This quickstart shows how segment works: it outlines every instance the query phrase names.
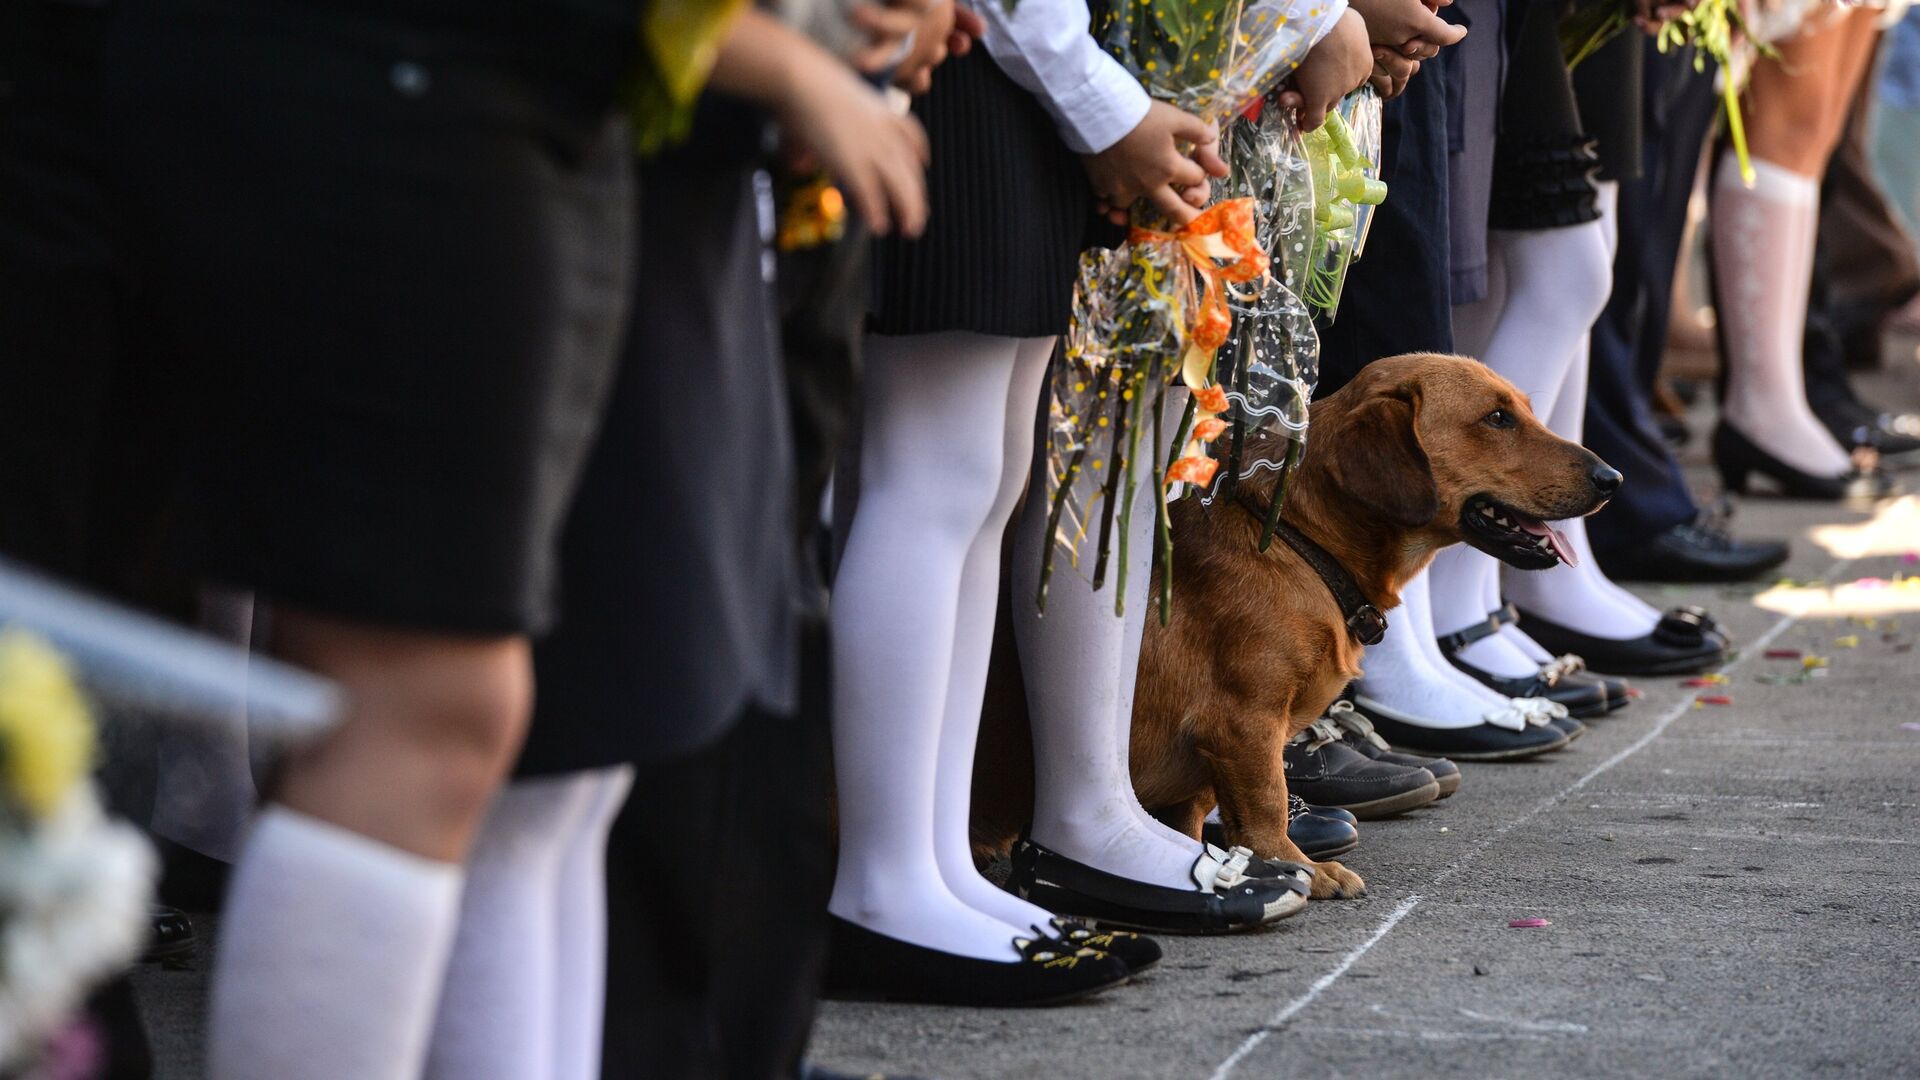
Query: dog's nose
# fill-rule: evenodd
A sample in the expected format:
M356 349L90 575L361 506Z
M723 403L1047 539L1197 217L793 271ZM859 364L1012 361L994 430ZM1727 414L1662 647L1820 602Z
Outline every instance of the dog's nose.
M1610 497L1619 489L1623 482L1623 477L1621 473L1603 462L1596 462L1589 473L1589 479L1593 488L1603 497Z

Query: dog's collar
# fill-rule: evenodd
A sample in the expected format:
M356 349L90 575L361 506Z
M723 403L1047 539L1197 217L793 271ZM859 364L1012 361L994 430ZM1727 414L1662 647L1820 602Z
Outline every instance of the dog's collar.
M1383 613L1367 599L1351 575L1337 559L1310 538L1283 520L1275 519L1274 532L1312 568L1340 607L1349 635L1361 646L1374 645L1383 639L1388 623ZM1257 520L1265 523L1269 508L1258 504L1250 492L1243 492L1238 502Z

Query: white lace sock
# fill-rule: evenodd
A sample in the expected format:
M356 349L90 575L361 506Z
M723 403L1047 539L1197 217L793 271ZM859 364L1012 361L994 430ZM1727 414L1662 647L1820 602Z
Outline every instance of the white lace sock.
M275 804L257 817L237 865L221 923L210 1008L207 1071L212 1080L415 1080L423 1067L458 917L463 875L460 866L426 859Z
M1365 674L1356 682L1357 693L1383 705L1420 726L1441 729L1472 727L1485 721L1487 714L1508 708L1510 701L1457 670L1440 654L1429 605L1427 576L1424 572L1402 589L1402 605L1388 613L1389 627L1381 643L1367 647L1362 663Z
M961 578L951 668L942 723L935 793L935 850L943 878L954 895L973 908L1019 928L1047 928L1052 913L988 882L976 869L968 833L975 750L1001 588L1002 543L1008 521L1024 490L1034 445L1034 418L1053 347L1053 338L1019 340L1014 371L1002 413L1004 449L1000 485L989 514L967 554Z
M1043 555L1050 540L1046 528L1049 509L1043 463L1036 461L1029 497L1016 534L1011 574L1013 613L1033 731L1035 766L1034 840L1045 847L1109 873L1168 888L1198 889L1190 873L1202 847L1150 816L1137 801L1129 774L1129 748L1133 696L1145 623L1152 607L1150 585L1159 483L1142 468L1129 523L1125 617L1114 614L1116 574L1096 593L1089 579L1061 559L1051 579L1044 617L1035 604ZM1169 392L1163 427L1170 431L1185 405L1185 392Z
M1748 191L1730 159L1723 161L1714 186L1711 223L1715 265L1720 268L1718 297L1727 350L1723 418L1737 431L1789 465L1818 476L1839 475L1850 467L1850 456L1815 416L1805 396L1802 348L1818 213L1819 182L1764 160L1753 160L1756 184Z
M1021 351L1019 341L968 334L868 338L858 496L835 586L831 616L835 668L833 722L840 846L830 912L876 932L928 948L981 959L1018 960L1012 940L1030 929L981 912L955 895L943 875L936 824L941 755L955 750L942 739L966 562L1001 497L1011 389ZM1018 416L1025 423L1031 403Z

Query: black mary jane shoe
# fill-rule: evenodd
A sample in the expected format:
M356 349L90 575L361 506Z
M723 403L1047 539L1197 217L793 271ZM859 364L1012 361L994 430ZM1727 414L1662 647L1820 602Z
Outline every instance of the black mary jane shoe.
M1336 858L1356 849L1360 843L1360 834L1354 817L1347 811L1337 808L1311 806L1297 795L1289 793L1288 837L1307 858L1317 861ZM1209 820L1203 827L1202 840L1214 847L1227 848L1230 844L1223 823Z
M1863 469L1856 466L1836 476L1821 476L1805 472L1780 460L1760 447L1738 430L1723 421L1716 427L1712 441L1712 459L1728 491L1747 493L1750 475L1757 474L1769 477L1784 496L1796 499L1833 502L1875 499L1891 494L1894 489L1892 478L1878 468Z
M1571 716L1582 718L1598 716L1609 711L1608 694L1604 687L1590 681L1564 679L1561 666L1543 665L1531 675L1516 677L1501 676L1474 665L1461 658L1460 653L1469 646L1496 634L1507 622L1504 611L1489 613L1487 619L1461 630L1440 636L1438 643L1441 651L1456 668L1503 696L1511 698L1545 698L1564 706Z
M1596 671L1625 676L1660 676L1693 674L1719 666L1728 658L1728 640L1702 608L1681 605L1664 613L1652 633L1631 639L1597 638L1530 613L1522 613L1522 630L1549 652L1577 654Z
M1525 759L1564 748L1570 741L1566 733L1551 724L1548 712L1528 717L1518 729L1488 722L1462 728L1439 729L1422 726L1415 721L1363 696L1357 696L1352 704L1392 746L1417 753L1439 755L1458 761L1509 761ZM1516 701L1514 709L1527 709ZM1542 708L1552 704L1541 701Z
M1131 975L1126 964L1116 956L1091 948L1077 948L1039 933L1013 940L1022 959L1012 962L976 959L929 948L883 935L831 914L829 951L823 995L834 999L983 1007L1014 1007L1052 1005L1075 1001L1126 982Z
M1178 889L1141 882L1102 871L1049 850L1023 837L1014 846L1007 888L1028 901L1049 910L1092 920L1102 925L1142 931L1181 934L1217 934L1249 930L1297 913L1305 906L1312 876L1304 872L1282 878L1256 878L1246 873L1253 853L1241 847L1227 852L1210 845L1196 861L1191 874L1197 889Z
M1606 697L1608 712L1629 706L1636 697L1627 680L1590 671L1583 657L1575 653L1563 652L1541 666L1542 674L1557 682L1600 686ZM1489 614L1489 620L1496 629L1513 626L1523 637L1526 631L1519 629L1520 613L1513 603L1509 602ZM1536 648L1542 647L1529 636L1528 641ZM1705 620L1710 627L1712 621L1708 616Z
M1350 700L1340 699L1329 708L1328 717L1342 732L1343 741L1354 750L1376 760L1398 765L1423 768L1434 777L1439 789L1438 799L1445 799L1457 792L1461 784L1461 773L1457 765L1446 758L1405 753L1392 749L1391 745L1375 731L1371 723L1355 710ZM1324 816L1328 808L1310 805L1309 811ZM1350 814L1346 820L1356 820Z
M1131 974L1138 975L1158 965L1163 957L1163 949L1155 940L1132 931L1098 927L1087 921L1071 917L1055 916L1050 922L1050 931L1055 938L1074 948L1091 948L1117 957L1127 965Z
M192 960L197 943L197 933L188 915L177 908L156 904L149 906L153 932L141 957L141 963L156 963L171 969L186 968Z
M1575 741L1587 732L1588 728L1583 722L1570 716L1552 718L1548 721L1549 725L1565 734L1569 743Z
M1388 817L1435 802L1442 792L1437 778L1421 766L1400 764L1366 755L1345 742L1343 730L1327 717L1321 717L1290 740L1283 749L1283 761L1289 791L1314 804L1342 807L1361 821Z

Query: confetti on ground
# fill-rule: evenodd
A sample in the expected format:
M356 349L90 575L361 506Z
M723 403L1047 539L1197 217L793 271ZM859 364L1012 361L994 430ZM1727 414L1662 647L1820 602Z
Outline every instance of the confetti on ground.
M1903 554L1902 559L1903 563L1910 565L1920 563L1920 552L1909 551Z
M1508 928L1543 928L1551 925L1550 920L1543 918L1524 918L1511 920Z
M1765 651L1763 655L1767 659L1800 659L1803 655L1800 650L1787 648L1772 648Z
M1696 705L1702 705L1726 706L1732 704L1733 700L1730 696L1722 694L1702 695L1696 698Z
M1912 731L1920 732L1920 722L1913 722L1904 722L1899 725L1902 729Z
M1630 699L1639 699L1643 697L1644 693L1639 687L1629 687L1626 691L1626 696Z
M1684 680L1681 685L1690 688L1696 688L1727 685L1730 681L1727 675L1719 673L1714 673Z
M1859 644L1859 637L1856 635L1846 635L1836 639L1834 643L1836 647L1841 648L1850 649L1857 648Z
M1827 658L1815 655L1808 655L1803 657L1801 662L1803 669L1810 671L1828 667L1829 662Z

